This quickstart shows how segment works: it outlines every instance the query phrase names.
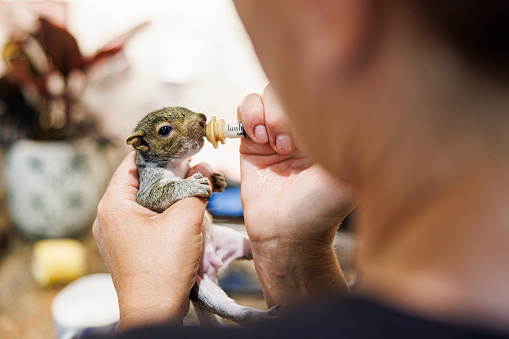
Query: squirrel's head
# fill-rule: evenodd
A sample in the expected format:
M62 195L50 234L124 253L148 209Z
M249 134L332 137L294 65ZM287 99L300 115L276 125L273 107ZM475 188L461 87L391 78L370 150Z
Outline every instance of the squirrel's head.
M206 116L203 114L194 112L182 107L167 107L162 109L154 111L148 114L139 122L132 135L126 140L127 144L132 145L136 150L140 154L147 160L166 161L188 158L200 151L204 143Z

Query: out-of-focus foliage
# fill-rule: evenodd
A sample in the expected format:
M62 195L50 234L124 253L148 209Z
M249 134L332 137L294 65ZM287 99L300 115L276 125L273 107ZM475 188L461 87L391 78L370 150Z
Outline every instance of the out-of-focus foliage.
M5 144L23 138L47 140L69 139L90 136L99 140L105 139L100 130L97 114L92 114L82 102L81 97L86 87L88 72L101 62L107 62L122 51L125 44L134 34L144 27L146 23L138 26L110 42L90 56L83 55L75 38L68 30L53 23L41 16L38 20L38 28L32 32L27 32L22 36L13 36L5 45L2 52L2 58L6 65L5 71L0 78L0 142Z

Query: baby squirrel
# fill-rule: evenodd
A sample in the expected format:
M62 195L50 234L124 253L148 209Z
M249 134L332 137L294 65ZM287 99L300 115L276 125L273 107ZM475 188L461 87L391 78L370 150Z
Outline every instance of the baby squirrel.
M194 196L210 198L212 191L209 179L197 173L188 178L184 178L190 167L191 157L200 151L204 144L206 116L200 113L196 113L182 107L168 107L148 113L138 124L133 134L125 141L135 148L137 165L140 183L137 199L139 204L157 212L162 212L177 201L186 197ZM268 317L277 316L279 306L266 311L258 310L236 304L218 285L218 275L235 259L252 259L251 247L248 238L229 228L213 225L211 216L206 212L202 226L204 239L203 251L197 276L190 296L201 324L221 324L217 315L241 324ZM210 177L215 191L223 191L226 184L223 174L215 173Z

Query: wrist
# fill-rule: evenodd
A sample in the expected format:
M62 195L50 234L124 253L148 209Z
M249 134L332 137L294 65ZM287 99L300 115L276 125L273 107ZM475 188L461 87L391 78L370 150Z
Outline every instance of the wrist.
M305 243L287 242L278 239L267 242L259 243L252 243L253 256L257 273L260 280L266 301L268 306L281 305L289 307L300 302L326 295L348 293L348 288L331 244L310 244L309 241Z
M189 310L189 298L178 298L175 296L165 294L160 292L166 292L167 288L160 289L155 293L148 292L146 288L141 288L135 289L133 293L124 293L118 295L120 318L117 331L121 331L125 329L147 325L151 324L162 323L181 325Z
M187 313L189 306L189 304L186 309L183 305L178 305L170 303L164 303L159 300L154 303L147 305L144 300L144 304L139 303L134 305L126 306L127 305L120 306L120 317L119 324L116 331L121 331L130 328L143 326L152 324L163 323L169 324L182 325L183 319Z

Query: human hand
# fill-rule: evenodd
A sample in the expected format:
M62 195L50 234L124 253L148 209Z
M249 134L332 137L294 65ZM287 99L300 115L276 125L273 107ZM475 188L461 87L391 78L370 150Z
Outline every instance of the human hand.
M93 233L101 253L110 271L118 295L120 314L119 330L148 323L167 321L180 323L189 310L189 293L194 283L202 251L202 231L201 226L204 216L206 201L195 197L183 199L174 204L164 212L159 214L143 207L136 202L136 198L139 182L134 153L130 153L124 160L115 173L99 205L97 218L93 226Z
M296 147L292 138L291 127L269 84L262 95L252 94L246 97L238 108L238 119L243 122L244 129L251 139L242 139L241 146L242 199L247 232L251 241L256 268L269 306L280 304L288 305L326 291L346 291L346 284L337 264L332 246L337 227L354 206L352 192L346 185L340 182Z

